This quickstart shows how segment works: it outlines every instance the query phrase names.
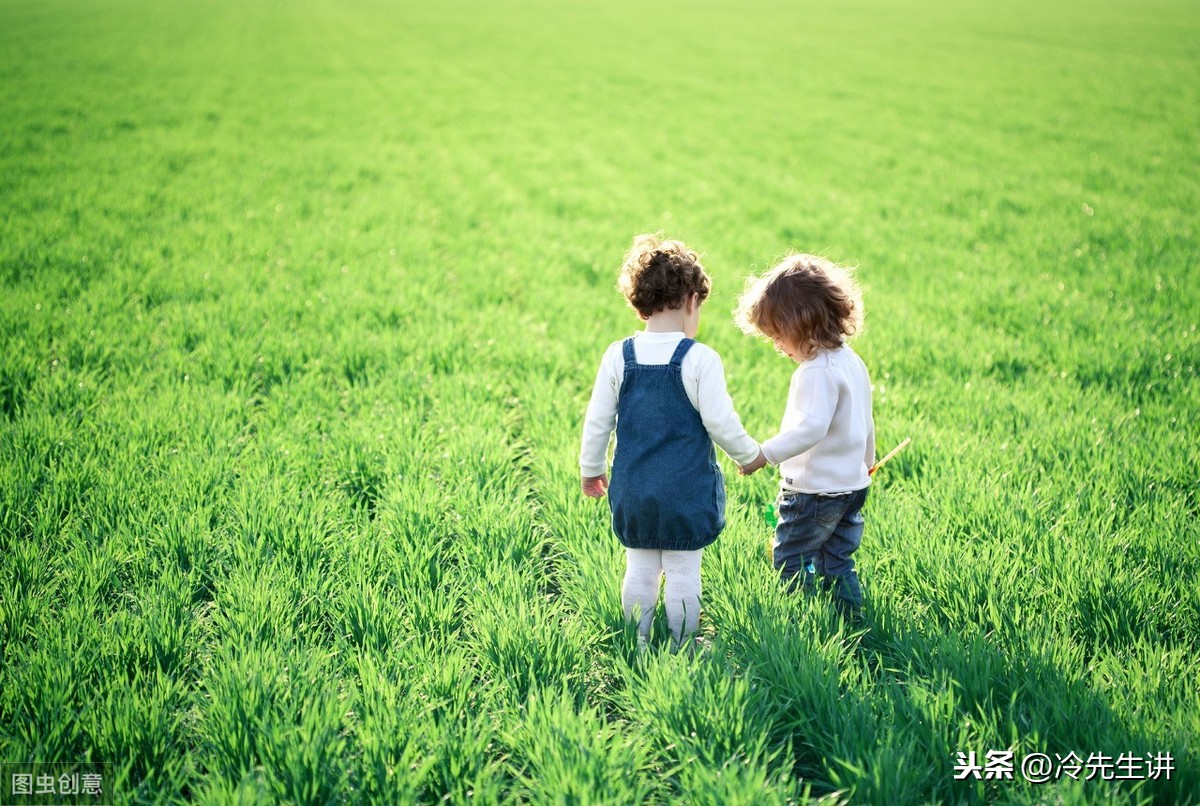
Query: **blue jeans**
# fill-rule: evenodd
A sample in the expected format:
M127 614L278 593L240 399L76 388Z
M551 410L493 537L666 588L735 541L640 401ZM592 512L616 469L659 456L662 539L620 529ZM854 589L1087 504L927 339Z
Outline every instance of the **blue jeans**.
M856 611L862 606L862 594L852 555L860 545L864 527L861 511L865 503L869 487L841 495L809 494L782 490L777 501L779 515L774 544L773 563L790 590L815 593L818 575L823 590L832 592L840 611L847 614Z

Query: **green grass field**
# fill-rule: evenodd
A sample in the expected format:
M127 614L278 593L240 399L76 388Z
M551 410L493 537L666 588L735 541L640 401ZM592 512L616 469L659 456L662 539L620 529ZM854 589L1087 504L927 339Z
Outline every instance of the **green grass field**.
M115 802L369 802L732 803L1188 803L1200 794L1200 332L1200 7L1188 0L901 0L593 3L513 2L4 0L0 23L0 762L107 763ZM603 347L639 327L615 289L616 271L634 233L657 230L690 243L715 279L699 337L720 352L742 420L760 440L775 434L793 365L737 331L730 315L745 276L798 249L857 266L869 319L855 346L872 370L881 450L911 434L914 444L876 478L859 566L868 600L865 632L835 630L822 606L783 597L764 550L776 478L741 478L725 456L730 525L704 558L706 657L673 656L662 639L642 658L618 605L623 558L603 504L580 496L577 460L582 415ZM1036 785L1021 775L1026 757L1172 755L1171 773L1110 781L1098 765ZM955 781L957 754L1010 750L1012 778Z

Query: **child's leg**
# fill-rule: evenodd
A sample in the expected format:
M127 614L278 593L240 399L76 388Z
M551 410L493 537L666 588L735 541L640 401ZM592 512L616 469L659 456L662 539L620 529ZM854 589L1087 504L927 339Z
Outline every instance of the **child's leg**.
M662 572L662 552L658 550L626 548L627 566L622 589L622 607L627 620L637 620L639 633L645 640L649 639L658 599Z
M701 605L701 591L700 568L703 549L694 551L662 551L662 563L666 576L664 603L669 629L677 644L682 644L683 639L697 632Z
M857 613L863 602L861 588L852 555L860 545L864 527L861 511L867 496L867 488L846 496L845 509L832 533L821 549L822 561L825 576L824 587L833 592L834 600L840 612L848 616Z
M821 548L829 537L836 522L836 517L832 523L822 519L820 509L821 500L819 496L803 493L785 492L780 495L778 503L779 516L774 543L773 563L790 592L804 591L808 593L815 593L815 575L824 572Z

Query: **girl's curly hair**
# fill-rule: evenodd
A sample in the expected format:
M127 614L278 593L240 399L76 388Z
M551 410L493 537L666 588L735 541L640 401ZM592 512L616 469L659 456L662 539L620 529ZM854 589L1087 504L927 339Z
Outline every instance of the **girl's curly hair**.
M663 310L681 308L692 293L698 294L700 303L706 299L711 289L710 278L699 261L697 254L679 240L660 240L657 235L644 234L635 237L633 244L626 256L619 275L618 287L629 303L641 316L646 317Z
M840 347L845 339L858 333L863 323L862 291L848 270L822 257L798 253L788 257L762 276L748 278L746 289L740 297L735 318L740 329L749 335L763 335L769 338L784 337L805 349L819 347L833 350Z

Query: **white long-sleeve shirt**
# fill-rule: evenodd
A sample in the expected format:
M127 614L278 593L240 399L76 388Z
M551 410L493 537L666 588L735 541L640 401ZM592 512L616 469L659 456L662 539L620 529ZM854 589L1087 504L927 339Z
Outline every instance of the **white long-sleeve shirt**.
M847 345L838 349L821 351L813 359L801 362L792 375L788 399L779 434L763 443L762 449L769 463L779 466L784 488L807 493L844 493L868 487L870 480L868 469L874 463L875 443L869 374L860 357Z
M718 353L698 341L689 349L681 364L681 376L688 399L700 414L703 423L712 440L736 462L744 465L758 457L759 446L742 425L728 393L722 364ZM608 445L616 425L618 397L624 373L623 339L611 344L604 353L595 381L584 424L580 458L581 476L597 477L606 473ZM633 345L636 359L641 364L667 364L684 335L680 332L656 332L644 331L636 335Z

